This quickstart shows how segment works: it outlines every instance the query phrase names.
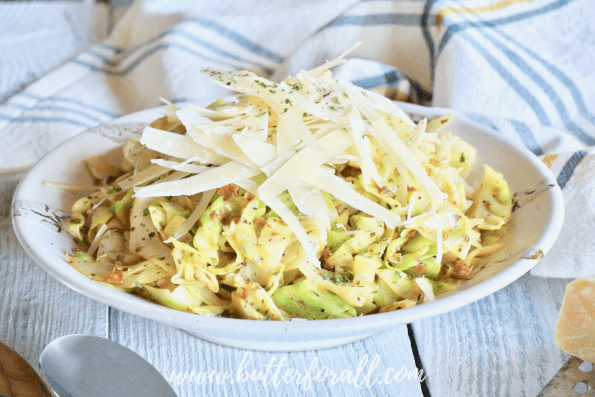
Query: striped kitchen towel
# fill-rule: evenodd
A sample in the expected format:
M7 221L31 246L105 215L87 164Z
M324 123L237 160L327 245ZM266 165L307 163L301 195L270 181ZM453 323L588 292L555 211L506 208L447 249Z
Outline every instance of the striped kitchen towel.
M349 54L350 60L336 71L336 76L367 88L376 89L391 98L430 106L447 107L524 145L537 156L546 157L563 191L566 204L566 220L560 237L549 254L533 270L531 274L554 277L575 277L595 272L595 184L592 177L595 161L591 149L595 142L595 31L595 3L591 0L375 0L233 1L199 2L191 1L137 0L119 22L110 36L12 96L0 91L0 128L3 144L0 148L0 172L9 176L32 165L45 152L75 134L119 116L161 104L157 98L201 103L229 94L201 73L201 69L247 69L276 81L336 57L355 42L364 43ZM0 56L0 80L11 79L11 65ZM47 51L39 56L52 57Z

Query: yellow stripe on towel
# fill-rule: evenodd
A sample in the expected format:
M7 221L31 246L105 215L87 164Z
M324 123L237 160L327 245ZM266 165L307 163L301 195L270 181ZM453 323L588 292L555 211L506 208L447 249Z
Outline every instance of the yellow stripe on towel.
M459 7L453 7L445 8L439 11L436 16L435 21L437 27L440 27L443 19L447 16L453 14L460 14L464 13L473 14L478 14L496 11L516 4L521 3L528 2L534 0L501 0L489 5L471 8Z

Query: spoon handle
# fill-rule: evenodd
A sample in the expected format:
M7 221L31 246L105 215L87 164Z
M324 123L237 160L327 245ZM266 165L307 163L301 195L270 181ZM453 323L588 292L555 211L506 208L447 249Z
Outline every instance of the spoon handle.
M27 362L24 358L4 344L0 342L0 397L52 397L52 396L36 372Z

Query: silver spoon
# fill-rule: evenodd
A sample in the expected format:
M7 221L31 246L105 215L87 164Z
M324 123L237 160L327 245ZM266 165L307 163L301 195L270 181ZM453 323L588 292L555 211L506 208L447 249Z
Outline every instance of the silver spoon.
M82 335L68 335L52 341L43 351L40 357L40 365L47 382L55 394L61 397L102 397L106 396L115 397L176 397L175 393L164 377L149 363L143 358L131 350L117 343L101 337Z

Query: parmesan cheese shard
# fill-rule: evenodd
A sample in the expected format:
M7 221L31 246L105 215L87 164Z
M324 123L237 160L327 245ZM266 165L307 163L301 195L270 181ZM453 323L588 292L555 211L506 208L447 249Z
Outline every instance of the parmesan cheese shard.
M370 178L378 185L382 185L382 179L377 170L373 160L370 144L370 140L368 137L364 137L365 125L361 117L355 108L353 108L349 117L355 146L361 159L361 163L364 181L364 183L369 183Z
M300 212L316 218L327 218L332 216L332 212L327 206L321 190L316 187L309 185L300 183L296 183L289 187L288 190L293 200Z
M168 168L173 170L177 170L189 173L201 173L211 168L207 166L191 164L190 162L179 162L162 159L153 159L152 163L162 167Z
M361 42L357 42L351 47L336 58L335 60L327 62L326 63L315 68L309 71L308 73L313 76L318 76L330 69L347 61L344 59L347 54L351 52L362 44Z
M333 111L330 109L325 109L307 98L298 91L289 86L272 82L251 72L222 72L210 71L213 81L227 88L246 94L261 97L265 97L267 101L283 106L283 109L289 109L289 103L306 112L314 115L324 120L330 120L333 116Z
M262 168L269 164L277 158L277 150L275 146L269 143L253 139L252 138L242 134L236 134L232 136L235 143L250 160Z
M400 216L359 194L343 179L321 169L309 173L303 177L304 181L328 193L342 201L357 209L380 219L386 223L389 228L394 228L402 222Z
M284 114L280 114L278 119L277 136L277 154L281 156L293 149L300 143L300 136L298 133L297 129L293 126L289 117ZM287 113L291 114L294 112L289 112Z
M332 133L322 138L319 142L323 149L322 151L313 150L308 147L294 154L287 163L280 168L263 183L258 190L261 196L272 197L276 196L288 188L294 182L300 179L301 176L316 168L340 153L352 144L351 136L346 132L342 130L337 130Z
M419 277L415 279L416 284L420 287L424 294L424 301L426 302L430 302L434 300L435 298L432 287L431 286L428 281L424 278Z
M121 189L129 189L133 187L138 185L143 184L157 178L166 173L169 172L169 169L165 167L158 164L154 164L149 167L137 173L133 176L122 181L118 184Z
M218 154L212 150L196 143L191 137L157 129L150 127L146 127L142 135L140 142L148 148L170 156L185 159L196 157L201 164L207 164L220 165L230 160L229 158Z
M257 190L260 185L260 184L251 179L243 179L245 180L236 181L234 184L239 187L254 195L255 197L257 194Z
M298 139L302 141L307 145L313 150L322 150L322 148L318 142L313 136L311 131L303 121L301 116L296 115L296 113L292 110L279 115L278 128L278 135L282 127L293 130Z
M239 162L243 164L247 164L254 167L258 167L255 163L251 161L237 145L234 140L232 134L216 134L206 133L198 128L191 127L187 127L187 134L200 146L211 150L219 155Z
M562 350L583 360L591 363L595 363L595 275L587 277L578 278L567 285L565 294L556 325L555 334L555 342Z
M248 178L255 176L261 173L260 171L243 165L234 161L231 161L218 167L213 168L200 174L198 174L182 179L150 185L143 187L136 191L135 197L179 196L182 195L191 195L204 192L208 190L214 189Z

